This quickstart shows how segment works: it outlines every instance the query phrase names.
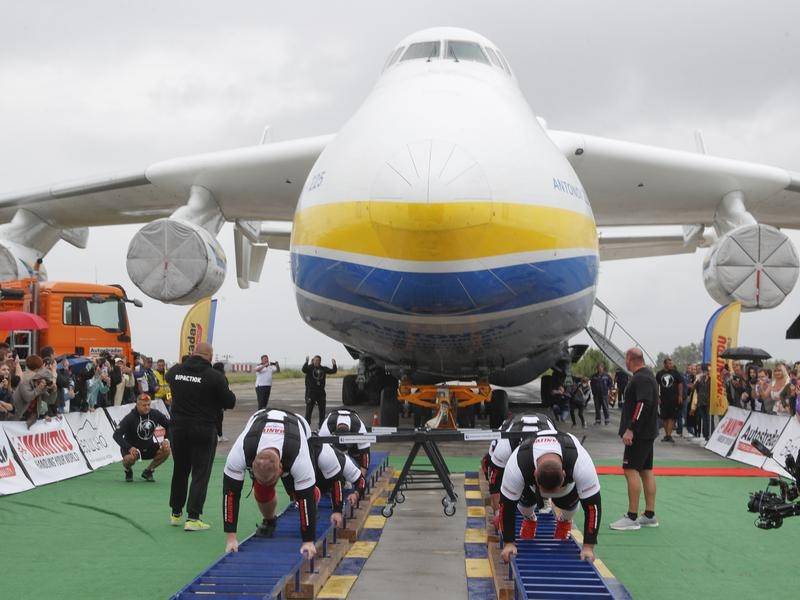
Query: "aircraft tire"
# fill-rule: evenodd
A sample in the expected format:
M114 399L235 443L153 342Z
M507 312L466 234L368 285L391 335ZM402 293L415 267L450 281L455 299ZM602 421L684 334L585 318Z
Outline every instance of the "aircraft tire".
M380 398L380 424L384 427L397 427L399 423L400 404L398 400L396 387L386 387L381 391Z
M496 429L500 427L507 416L508 410L508 393L504 390L496 389L492 391L491 401L488 408L489 410L490 426L492 429Z
M356 379L356 375L347 375L343 377L342 390L342 404L345 406L351 406L359 404L360 396Z

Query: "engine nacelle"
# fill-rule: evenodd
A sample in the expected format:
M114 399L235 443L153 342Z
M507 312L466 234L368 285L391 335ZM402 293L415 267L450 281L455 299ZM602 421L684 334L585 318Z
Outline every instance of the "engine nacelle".
M166 303L187 305L214 294L222 285L226 272L226 257L219 243L211 232L184 219L162 218L148 224L138 231L129 244L126 266L129 276L135 285L147 296Z
M30 278L36 273L35 268L36 261L42 255L37 250L6 240L0 241L0 281L7 281ZM46 280L46 270L44 265L40 265L38 273L38 278L43 281Z
M703 279L707 290L713 299L723 305L738 300L746 311L777 307L795 287L800 269L800 259L794 245L784 233L769 225L757 224L737 228L714 243L704 260L703 267Z

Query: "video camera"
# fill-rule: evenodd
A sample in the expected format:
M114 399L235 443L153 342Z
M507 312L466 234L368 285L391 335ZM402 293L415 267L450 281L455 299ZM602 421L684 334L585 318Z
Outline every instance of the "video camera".
M786 455L785 468L792 478L791 482L779 477L771 478L766 489L751 493L747 506L749 512L758 513L758 517L755 522L755 526L762 529L780 528L783 523L784 518L800 515L800 502L794 502L800 495L800 451L798 457L794 457L790 454ZM773 457L772 453L764 444L757 440L753 440L751 444L758 451L769 458ZM771 486L779 487L779 495L769 490Z

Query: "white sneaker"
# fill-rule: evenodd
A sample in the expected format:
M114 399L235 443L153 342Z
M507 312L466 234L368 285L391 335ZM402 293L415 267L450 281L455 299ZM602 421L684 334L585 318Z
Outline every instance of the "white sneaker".
M609 528L613 530L623 531L634 530L638 530L641 528L641 524L636 520L632 520L626 515L616 521L609 524Z
M642 527L650 527L654 528L659 527L659 522L657 518L658 517L648 518L645 514L641 514L637 519L637 523Z

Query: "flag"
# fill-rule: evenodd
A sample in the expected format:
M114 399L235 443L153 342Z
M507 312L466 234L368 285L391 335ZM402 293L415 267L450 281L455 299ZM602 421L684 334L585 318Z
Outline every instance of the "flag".
M212 343L215 320L215 316L217 303L217 299L205 298L194 304L189 310L184 318L181 330L179 347L180 349L179 357L193 354L198 343L205 342Z
M710 319L706 327L703 348L703 361L709 364L710 386L710 395L709 414L714 415L723 415L727 411L728 405L725 383L722 376L722 371L726 361L718 356L727 349L737 346L741 306L740 302L733 302L717 310Z

